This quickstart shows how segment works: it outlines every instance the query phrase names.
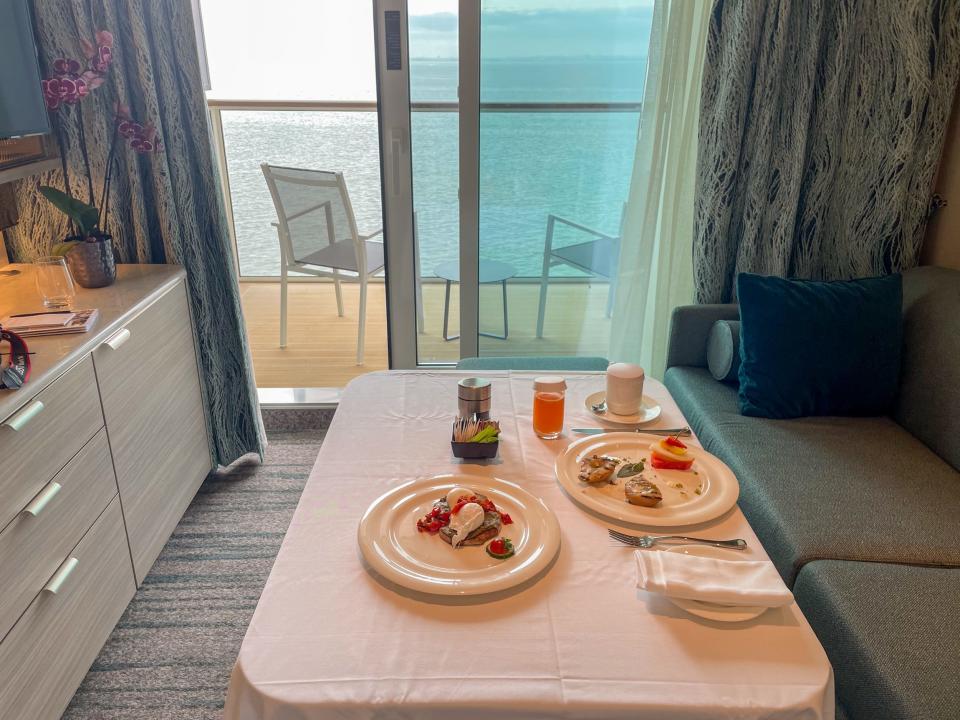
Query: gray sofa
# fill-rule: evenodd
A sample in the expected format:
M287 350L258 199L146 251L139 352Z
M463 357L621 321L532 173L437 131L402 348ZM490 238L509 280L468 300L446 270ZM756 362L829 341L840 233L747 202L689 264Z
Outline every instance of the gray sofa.
M740 416L736 385L715 381L707 369L705 340L715 320L739 318L735 304L679 307L673 316L665 382L706 449L723 459L736 472L741 488L739 504L821 640L835 669L839 715L854 720L932 720L960 718L960 357L960 272L924 266L904 273L904 343L898 400L889 417L818 417L789 420L773 420Z

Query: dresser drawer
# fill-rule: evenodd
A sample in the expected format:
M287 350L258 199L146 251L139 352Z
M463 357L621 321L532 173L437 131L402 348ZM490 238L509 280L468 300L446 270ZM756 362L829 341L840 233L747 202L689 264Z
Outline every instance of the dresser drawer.
M3 580L0 590L0 640L4 637L22 613L109 503L118 494L105 430L101 429L94 437L38 494L30 503L0 534L0 576Z
M131 321L124 330L95 349L93 355L137 582L143 579L212 466L185 285L181 282Z
M71 368L11 416L0 422L0 455L3 465L0 474L0 528L5 527L104 424L91 357L87 357ZM17 392L29 393L29 383Z
M20 619L0 644L0 717L42 720L59 718L135 591L119 501L115 497L101 516L64 561Z

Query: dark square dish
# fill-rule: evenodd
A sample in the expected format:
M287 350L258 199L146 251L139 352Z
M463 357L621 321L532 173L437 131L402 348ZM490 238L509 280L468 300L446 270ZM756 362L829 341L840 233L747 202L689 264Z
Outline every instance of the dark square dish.
M457 442L451 441L452 452L455 457L463 459L491 459L497 456L499 441L491 443L463 442Z

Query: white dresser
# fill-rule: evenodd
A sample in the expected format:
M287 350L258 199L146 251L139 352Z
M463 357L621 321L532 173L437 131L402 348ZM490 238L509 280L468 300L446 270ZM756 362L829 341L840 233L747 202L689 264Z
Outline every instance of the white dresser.
M30 381L18 391L0 391L0 718L58 718L212 466L183 269L167 265L120 265L117 283L109 288L79 291L75 307L99 307L100 319L89 333L26 339L34 361ZM29 266L12 266L25 271L18 277L0 277L0 316L40 309Z

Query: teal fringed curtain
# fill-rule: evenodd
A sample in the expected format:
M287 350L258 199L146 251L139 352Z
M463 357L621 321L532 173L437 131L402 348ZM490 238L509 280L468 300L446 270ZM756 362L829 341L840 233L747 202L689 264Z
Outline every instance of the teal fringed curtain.
M698 303L731 302L738 272L820 279L842 279L885 274L916 266L924 236L934 178L960 73L960 3L956 0L716 0L708 38L701 101L695 212L694 269Z
M217 461L226 465L246 453L261 453L265 444L222 201L213 156L195 38L190 0L35 0L35 19L42 62L49 68L55 58L65 56L82 60L81 38L92 40L97 29L106 29L114 34L114 57L107 82L74 107L65 108L70 113L81 112L89 153L85 158L79 149L74 115L64 121L67 151L64 161L71 190L78 198L88 199L87 165L97 194L102 186L116 100L129 106L135 119L156 124L164 150L157 156L142 156L120 146L116 154L108 231L112 233L123 263L181 263L187 271L202 379L212 427L211 440ZM8 233L13 260L26 261L48 253L50 245L66 236L66 221L35 192L37 183L64 187L62 171L18 182L16 190L21 222Z

